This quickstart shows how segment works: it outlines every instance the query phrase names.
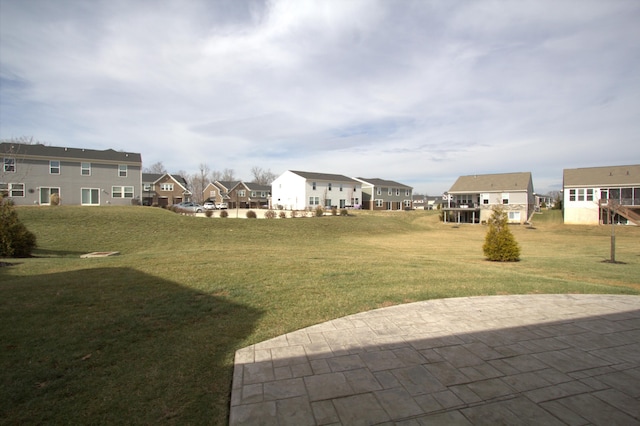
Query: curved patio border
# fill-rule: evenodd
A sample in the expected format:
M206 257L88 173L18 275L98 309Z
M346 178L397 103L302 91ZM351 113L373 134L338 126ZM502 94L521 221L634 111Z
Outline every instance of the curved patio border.
M388 424L407 425L438 424L640 424L640 296L598 295L510 295L430 300L384 308L351 315L296 331L238 350L235 357L230 416L230 425L362 425Z

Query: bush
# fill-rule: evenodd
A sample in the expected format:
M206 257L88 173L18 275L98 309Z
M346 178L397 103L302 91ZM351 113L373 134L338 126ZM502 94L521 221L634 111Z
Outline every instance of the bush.
M34 234L28 230L19 219L11 201L4 198L0 193L0 257L30 257L32 251L36 246L36 238Z
M338 210L336 206L332 206L331 210L331 214L334 216L336 216L338 214Z
M279 214L279 216L281 219L285 219L286 217L286 213L283 211L282 210Z
M520 249L513 235L508 227L508 220L507 213L500 207L493 208L493 213L491 217L488 221L489 229L486 235L483 247L484 254L487 259L493 261L518 261L520 256Z
M315 215L316 217L320 217L324 216L324 209L320 206L319 206L315 208Z
M343 208L343 209L340 210L340 215L343 216L348 216L348 210Z
M55 193L50 195L50 205L53 206L58 206L60 203L60 198L59 194L55 194Z
M213 217L214 212L212 211L214 210L208 209L206 210L205 211L205 216L211 218L209 217Z
M292 210L290 213L290 217L292 218L296 218L298 214L296 210Z
M250 219L256 219L257 217L256 213L252 210L248 210L246 213L246 217Z
M221 218L227 218L228 216L228 212L225 210L221 210L220 215Z
M265 218L270 219L274 219L276 216L276 212L272 210L267 210L264 215Z

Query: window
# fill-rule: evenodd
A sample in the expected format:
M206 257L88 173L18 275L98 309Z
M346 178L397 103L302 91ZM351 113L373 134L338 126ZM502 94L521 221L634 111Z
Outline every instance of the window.
M325 207L331 208L330 207L332 206L331 199L325 199Z
M608 198L608 190L606 189L604 189L600 191L600 199L603 200L609 199Z
M585 199L585 189L578 189L577 192L577 201L584 201Z
M332 183L328 183L327 187L328 185L328 190L331 191L332 189Z
M118 176L121 177L127 177L127 165L119 165L118 168Z
M340 184L339 187L339 191L342 192L343 190L343 184Z
M115 198L133 198L134 194L134 190L132 186L113 186L112 189L112 197Z
M388 192L387 190L388 195L392 195L392 188L388 188Z
M317 186L317 183L316 182L312 182L312 190L316 190Z
M400 195L400 189L397 188L395 192L395 195L398 196Z
M41 187L40 189L39 200L39 204L42 205L50 205L51 203L51 196L54 195L60 195L60 188L49 188Z
M311 196L310 198L309 196L309 204L310 206L319 205L319 197L315 197Z
M341 208L345 208L346 204L346 200L344 199L340 199L339 202L339 207Z
M60 174L60 161L58 160L50 160L49 163L50 170L50 174Z
M143 186L143 191L148 192L150 192L152 189L152 184L148 183L144 183Z
M507 193L503 193L502 196L502 204L509 204L509 194Z
M352 206L356 206L359 205L359 198L355 197L353 198L351 198L351 204Z
M86 162L82 162L84 163L81 163L81 175L84 176L90 176L91 174L91 163Z
M264 197L262 198L266 197L266 192L262 191L264 192L261 192L261 197Z
M520 212L516 211L517 212L508 212L508 217L509 221L520 221Z
M383 207L383 200L381 199L376 199L375 202L375 206L378 207Z
M173 191L174 187L173 183L162 183L160 187L160 190L163 191Z
M570 189L569 192L569 201L576 201L576 190L574 189Z
M254 191L251 192L251 197L256 197L256 192Z
M592 189L587 189L586 192L586 201L593 201L594 197L594 190Z
M246 195L246 191L244 190L238 190L237 192L237 196L240 197L245 197Z
M81 205L100 205L99 197L100 189L94 188L81 188Z
M407 208L411 208L411 201L409 200L405 200L404 203L404 207Z
M376 195L381 195L381 192L382 194L381 188L377 188Z
M405 192L405 196L410 196L411 194L411 193L410 189L406 189Z
M10 197L25 197L24 184L22 183L0 183L0 193L4 194Z
M5 157L4 160L4 172L10 172L12 173L16 171L15 164L15 158L9 157Z
M216 197L216 190L211 190L210 193L209 197L214 198Z

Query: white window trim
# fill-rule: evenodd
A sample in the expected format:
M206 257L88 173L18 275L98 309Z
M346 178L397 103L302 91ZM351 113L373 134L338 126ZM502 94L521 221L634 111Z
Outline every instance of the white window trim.
M101 192L100 188L81 188L81 205L89 206L93 206L100 205L100 192ZM82 191L86 191L84 190L93 191L97 191L98 197L98 199L96 203L83 203L82 200Z
M50 160L49 163L49 174L56 175L60 175L61 173L61 162L58 160ZM52 166L54 162L58 164L57 167ZM57 172L53 172L53 168L57 168Z
M119 164L118 167L118 177L127 177L128 173L128 166L125 164ZM124 171L124 175L123 173Z
M82 162L81 165L81 176L91 176L91 163L89 162ZM83 173L86 171L88 171L88 173ZM88 165L88 167L85 167L85 165Z
M4 157L3 162L3 169L5 173L15 173L16 171L16 161L14 157Z
M6 192L8 197L15 198L23 198L26 196L25 191L25 183L0 183L0 192ZM18 195L21 191L22 195Z

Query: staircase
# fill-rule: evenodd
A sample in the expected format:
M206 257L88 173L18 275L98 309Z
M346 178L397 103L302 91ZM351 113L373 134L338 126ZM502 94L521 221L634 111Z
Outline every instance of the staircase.
M614 209L615 213L619 214L619 215L624 217L635 224L640 226L640 213L636 210L629 208L631 207L621 205Z

